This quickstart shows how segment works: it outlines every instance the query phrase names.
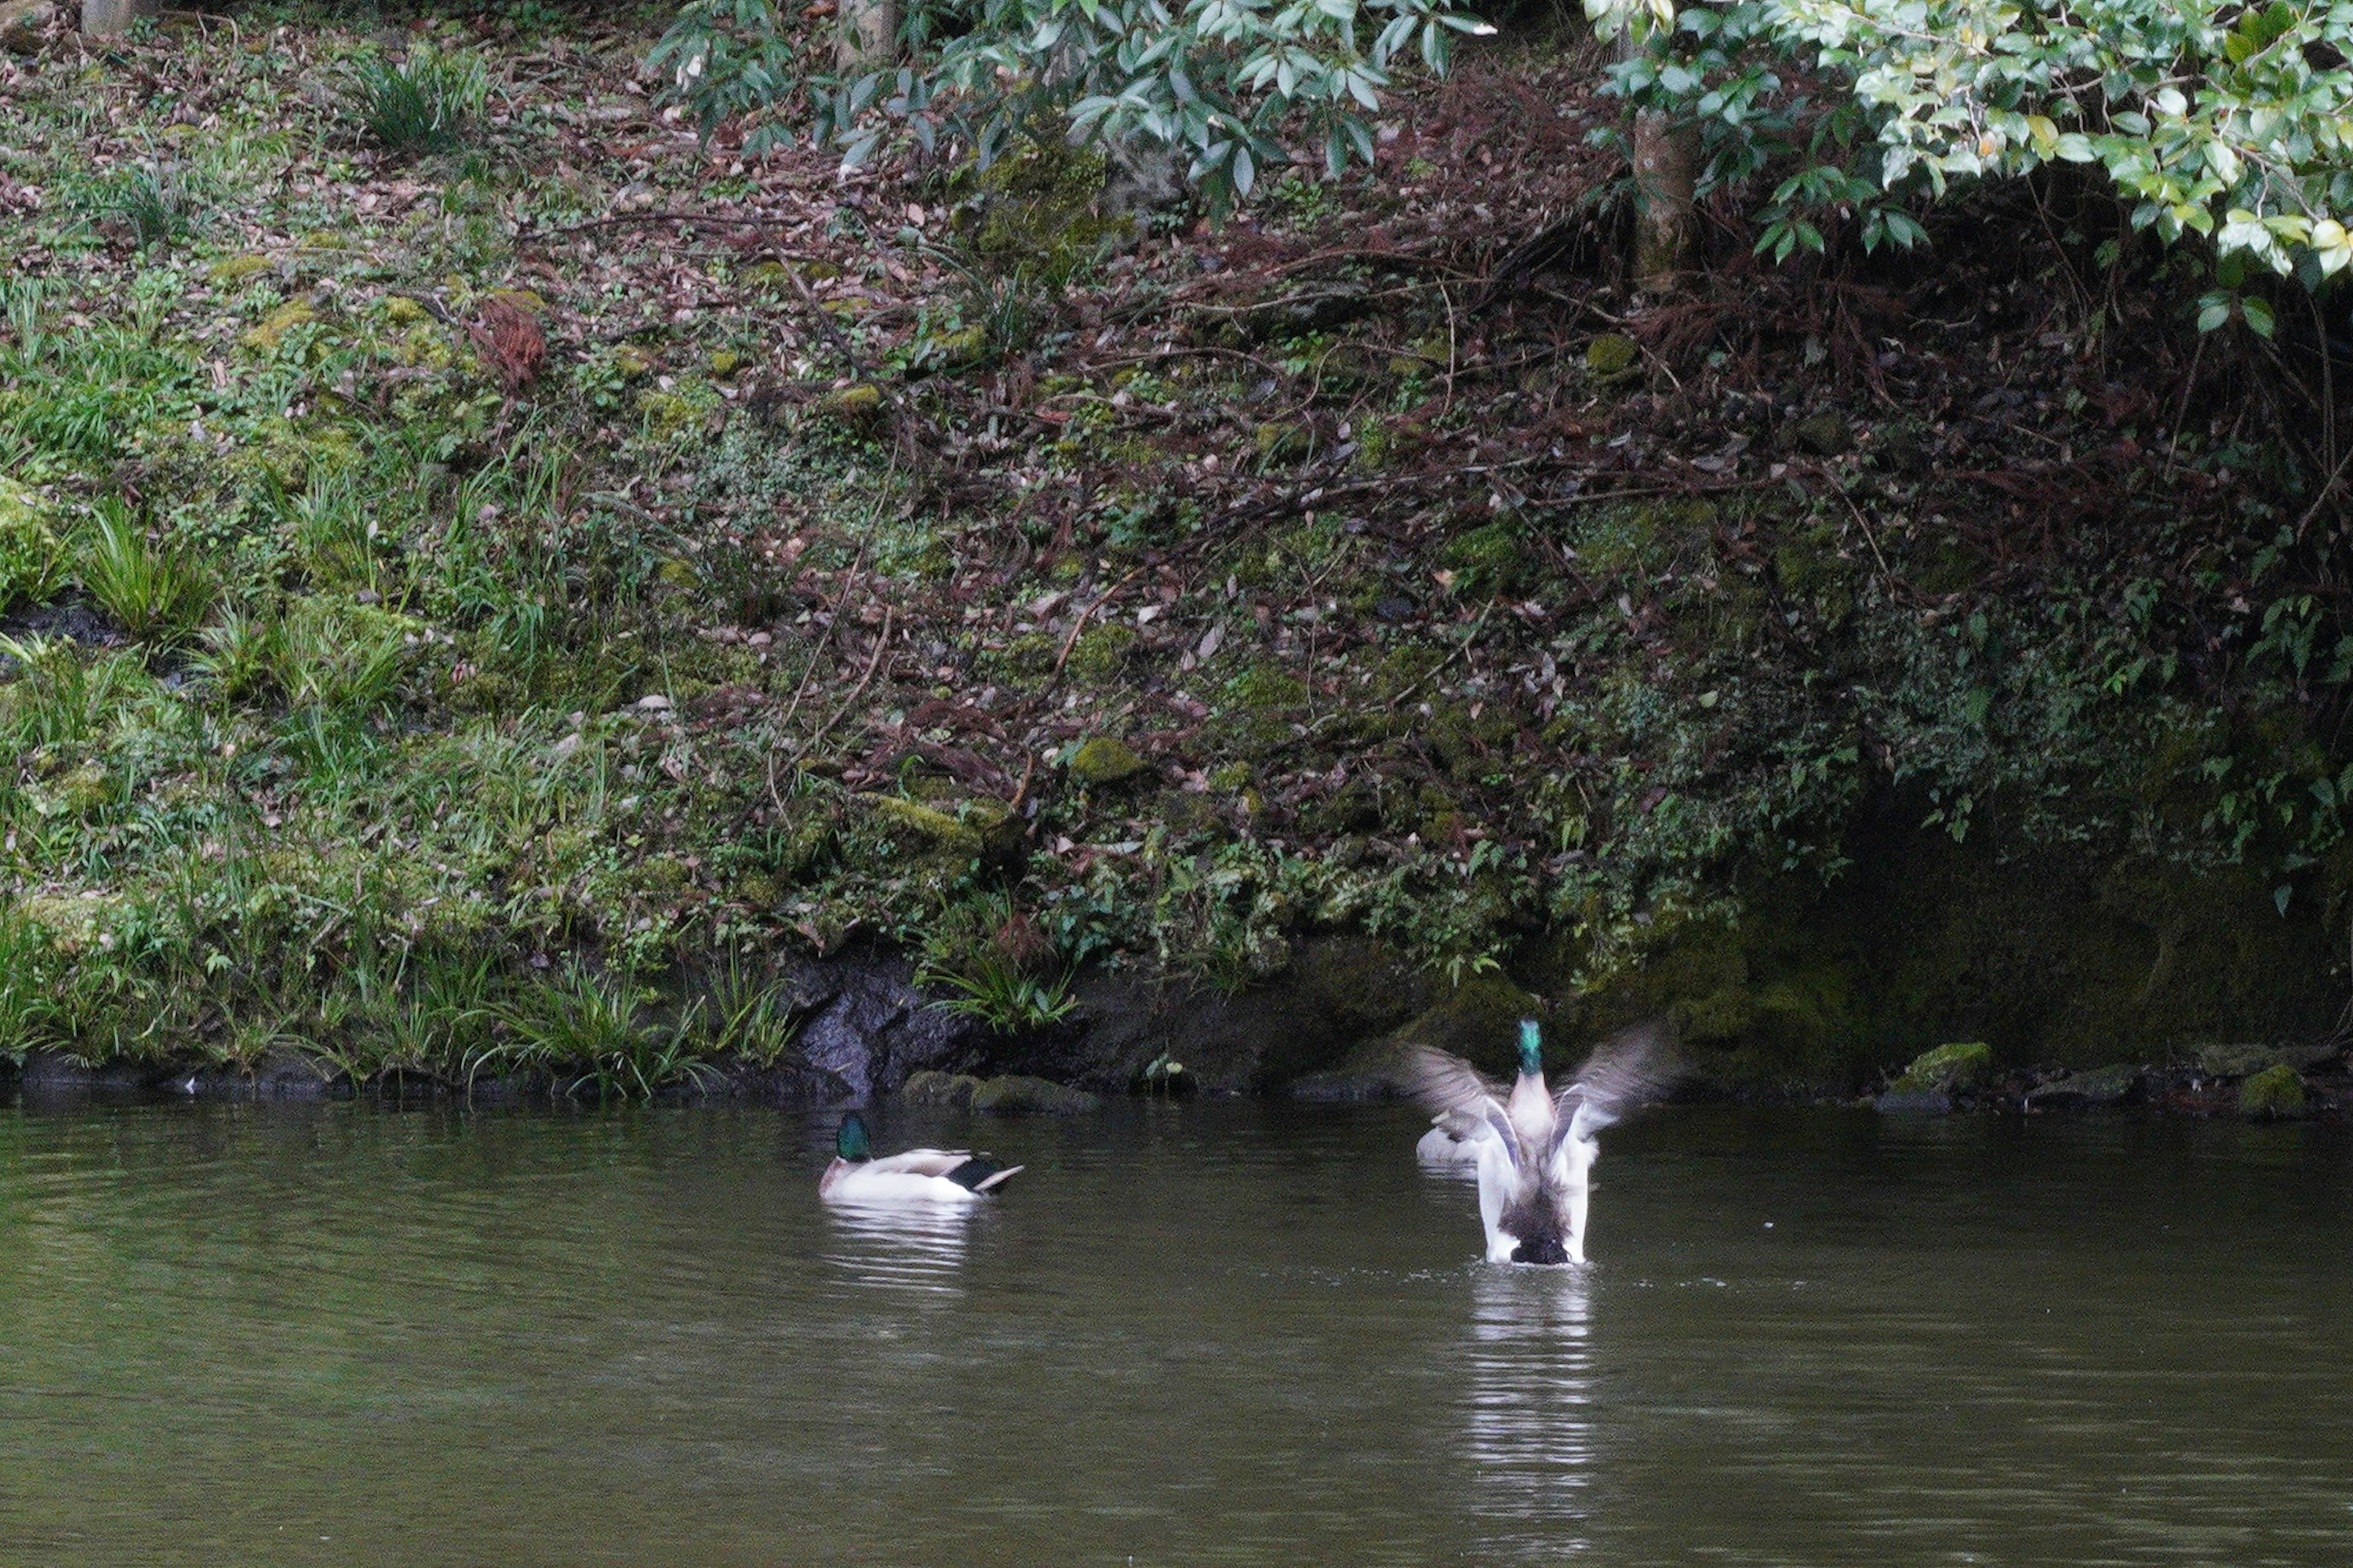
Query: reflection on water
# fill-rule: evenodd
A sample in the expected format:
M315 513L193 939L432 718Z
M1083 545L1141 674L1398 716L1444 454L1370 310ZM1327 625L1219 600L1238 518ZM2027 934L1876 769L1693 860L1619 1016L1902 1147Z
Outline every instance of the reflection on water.
M1189 1104L985 1128L1022 1181L990 1204L874 1212L818 1202L833 1123L724 1110L557 1116L189 1106L43 1116L0 1108L0 1566L368 1563L373 1568L765 1568L811 1563L1420 1567L1433 1563L1888 1568L1933 1563L2332 1564L2353 1560L2353 1194L2342 1130L2046 1121L1892 1123L1839 1113L1676 1110L1616 1129L1588 1269L1486 1266L1472 1185L1418 1171L1410 1112ZM973 1124L902 1115L877 1133L890 1146L970 1142Z
M836 1202L823 1205L829 1243L824 1258L843 1280L860 1288L953 1298L961 1294L959 1270L965 1260L972 1226L982 1221L974 1205L948 1203L861 1204Z
M1596 1454L1592 1410L1591 1272L1585 1267L1534 1268L1481 1263L1472 1270L1471 1315L1466 1341L1463 1453L1473 1479L1471 1510L1478 1537L1498 1560L1522 1561L1584 1549Z

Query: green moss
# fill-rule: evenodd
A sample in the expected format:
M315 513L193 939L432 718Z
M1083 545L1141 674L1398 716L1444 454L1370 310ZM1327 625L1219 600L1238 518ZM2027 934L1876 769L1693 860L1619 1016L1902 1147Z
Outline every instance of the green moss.
M1097 207L1105 185L1109 164L1102 153L1052 139L1026 140L1000 156L977 176L982 216L973 233L973 247L984 261L999 269L1019 268L1026 277L1050 288L1060 288L1106 244L1134 234L1132 219L1103 214Z
M274 264L269 257L258 254L247 254L222 259L207 268L207 279L218 287L232 287L271 269Z
M1276 667L1252 665L1226 682L1221 696L1226 706L1254 713L1303 706L1307 698L1307 689L1303 680Z
M299 326L316 323L321 319L315 309L305 300L296 300L280 305L243 335L240 341L247 348L264 353L276 351L286 333Z
M976 856L984 847L981 834L952 815L911 800L887 795L863 796L878 823L890 829L909 835L928 847L955 856Z
M1084 741L1071 756L1068 765L1069 775L1078 784L1092 786L1116 784L1149 771L1150 765L1124 742L1115 738L1099 736Z
M1313 453L1315 438L1313 427L1303 423L1293 422L1270 422L1260 425L1255 431L1254 440L1261 463L1269 465L1286 465L1303 461Z
M1082 1113L1101 1108L1099 1097L1034 1076L1008 1075L979 1080L971 1091L970 1107L975 1113L997 1115Z
M1081 637L1072 648L1067 668L1074 678L1092 683L1107 682L1117 676L1138 638L1134 627L1116 622L1095 626Z
M1897 1090L1951 1094L1981 1087L1993 1077L1994 1060L1990 1046L1981 1041L1942 1045L1915 1058L1893 1086Z
M1524 592L1533 578L1520 525L1514 520L1501 519L1468 531L1449 542L1440 555L1445 564L1458 574L1457 591L1472 596L1483 597Z
M1501 973L1471 974L1396 1033L1399 1041L1434 1047L1465 1058L1491 1073L1508 1074L1516 1068L1519 1020L1545 1015L1543 1002ZM1569 1065L1556 1039L1547 1053L1553 1066Z
M2252 1117L2278 1117L2300 1114L2306 1107L2307 1094L2300 1076L2293 1066L2282 1062L2247 1078L2240 1088L2239 1107L2242 1114Z
M1585 363L1589 373L1599 380L1610 380L1624 374L1635 366L1640 353L1639 346L1630 338L1616 333L1603 333L1589 342L1585 356Z
M860 384L828 393L819 399L814 406L822 416L854 430L866 430L879 420L886 405L880 387L867 384Z
M912 1075L900 1090L898 1098L906 1105L961 1111L971 1110L976 1092L981 1086L982 1080L970 1075L926 1069Z

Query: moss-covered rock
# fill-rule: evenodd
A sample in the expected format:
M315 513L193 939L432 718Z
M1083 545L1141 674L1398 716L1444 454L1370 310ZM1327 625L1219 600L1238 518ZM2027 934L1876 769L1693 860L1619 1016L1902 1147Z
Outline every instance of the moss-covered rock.
M1399 1044L1425 1045L1452 1053L1497 1074L1512 1071L1516 1061L1519 1020L1545 1015L1545 1004L1503 973L1492 972L1467 976L1444 997L1395 1031Z
M814 406L820 415L837 423L854 429L863 430L880 419L885 405L881 388L870 384L859 384L830 392L818 399Z
M1640 348L1631 338L1617 333L1603 333L1591 340L1586 350L1585 363L1588 372L1597 379L1610 380L1625 374L1634 367L1639 357Z
M1113 622L1093 626L1082 636L1073 647L1067 667L1074 678L1090 682L1108 681L1116 676L1137 641L1136 630L1124 623Z
M1261 462L1273 465L1290 464L1304 460L1314 450L1314 434L1312 426L1298 421L1276 421L1261 424L1256 430L1254 439Z
M971 230L974 250L991 267L1020 269L1028 279L1057 289L1098 252L1131 238L1137 230L1130 216L1105 211L1104 198L1111 164L1101 153L1054 140L1030 140L1016 144L976 175L978 220Z
M1083 785L1099 786L1121 783L1150 770L1150 765L1124 742L1116 738L1098 736L1084 741L1071 756L1067 768L1071 780Z
M2242 1114L2251 1117L2279 1117L2298 1115L2306 1108L2307 1095L2303 1080L2294 1067L2283 1061L2246 1079L2240 1088L2239 1108Z
M2039 1107L2052 1106L2105 1107L2124 1103L2138 1093L2144 1076L2142 1068L2129 1064L2116 1064L2068 1075L2040 1086L2027 1095L2029 1105Z
M954 855L978 855L984 847L983 835L955 816L914 801L895 796L880 795L864 797L879 825L913 837L929 847Z
M913 1074L900 1089L898 1098L909 1106L960 1110L971 1110L976 1091L982 1087L982 1080L969 1075L926 1069Z
M976 1113L998 1115L1029 1114L1068 1115L1100 1110L1100 1097L1034 1076L1007 1075L978 1081L971 1091L970 1109Z
M1837 456L1849 450L1853 443L1852 433L1844 417L1834 411L1824 411L1792 422L1785 433L1787 447L1790 450L1825 457Z
M1983 1042L1965 1042L1940 1046L1915 1057L1891 1088L1894 1090L1950 1094L1979 1089L1992 1079L1995 1063L1990 1045Z

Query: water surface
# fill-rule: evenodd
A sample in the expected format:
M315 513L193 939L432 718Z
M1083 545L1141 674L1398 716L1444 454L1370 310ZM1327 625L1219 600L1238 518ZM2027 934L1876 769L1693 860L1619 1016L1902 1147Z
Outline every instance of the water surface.
M1585 1271L1486 1266L1471 1188L1416 1172L1410 1113L1187 1104L976 1130L1028 1172L982 1213L899 1228L824 1212L812 1194L831 1128L759 1110L565 1115L225 1107L0 1110L0 1562L34 1563L707 1564L1431 1564L2323 1563L2353 1561L2353 1208L2338 1130L2073 1121L1886 1121L1841 1112L1672 1110L1617 1131L1605 1150ZM971 1125L897 1117L879 1142L969 1140Z

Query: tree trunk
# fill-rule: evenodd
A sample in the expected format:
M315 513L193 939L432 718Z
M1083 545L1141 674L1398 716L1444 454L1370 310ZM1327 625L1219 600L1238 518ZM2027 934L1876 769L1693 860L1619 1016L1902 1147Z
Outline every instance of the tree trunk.
M1633 279L1638 289L1652 294L1673 292L1689 266L1696 235L1694 188L1703 153L1697 126L1672 128L1664 111L1644 110L1636 112L1632 140L1632 162L1636 193L1636 227ZM1629 55L1645 46L1635 40L1630 28L1620 36L1620 49Z
M837 62L842 70L886 68L895 61L902 13L900 0L839 0Z
M156 17L161 14L161 0L81 0L81 32L99 37L112 37L127 32L137 19Z

